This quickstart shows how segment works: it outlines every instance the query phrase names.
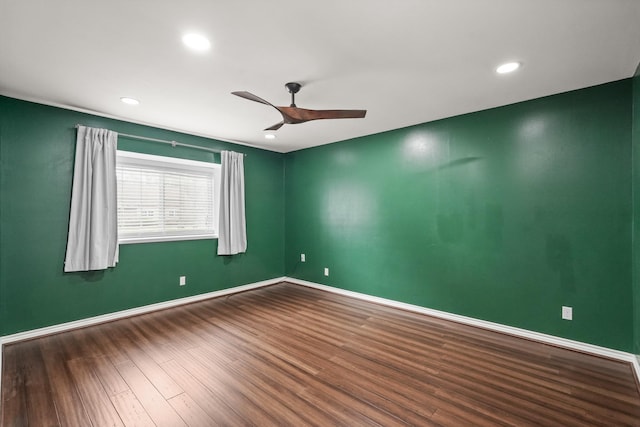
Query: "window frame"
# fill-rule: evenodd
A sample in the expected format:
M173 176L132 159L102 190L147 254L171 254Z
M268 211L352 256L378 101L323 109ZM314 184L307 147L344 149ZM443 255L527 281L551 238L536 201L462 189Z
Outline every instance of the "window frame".
M207 173L211 173L213 182L212 186L213 198L212 196L213 210L213 233L187 234L171 234L140 236L122 237L119 232L118 241L119 244L130 244L158 242L200 240L207 239L217 239L219 227L220 173L220 164L179 158L128 151L118 149L116 152L116 169L122 164L127 164L154 169L154 165L160 170L174 169L181 170L194 170L207 171Z

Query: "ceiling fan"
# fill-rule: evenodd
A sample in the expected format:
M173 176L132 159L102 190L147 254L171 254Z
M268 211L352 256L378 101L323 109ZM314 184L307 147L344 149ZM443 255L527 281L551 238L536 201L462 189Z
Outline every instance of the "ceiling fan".
M366 110L315 110L300 108L295 105L295 95L303 85L295 82L285 83L285 86L291 95L291 105L287 107L285 106L276 106L257 96L245 91L236 91L231 94L270 106L276 109L284 116L282 121L263 130L267 131L273 131L277 130L285 124L294 124L301 123L313 120L326 119L357 118L364 118L366 114Z

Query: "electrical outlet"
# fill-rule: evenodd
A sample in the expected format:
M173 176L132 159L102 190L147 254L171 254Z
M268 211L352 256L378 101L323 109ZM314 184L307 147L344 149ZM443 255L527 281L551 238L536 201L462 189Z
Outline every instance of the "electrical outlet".
M572 320L572 307L564 306L562 306L562 319L567 320Z
M329 268L325 267L324 270L324 276L329 276Z
M186 276L180 276L179 281L179 285L182 286L186 285Z
M306 257L304 253L303 252L300 256L300 260L301 262L305 262L306 261Z

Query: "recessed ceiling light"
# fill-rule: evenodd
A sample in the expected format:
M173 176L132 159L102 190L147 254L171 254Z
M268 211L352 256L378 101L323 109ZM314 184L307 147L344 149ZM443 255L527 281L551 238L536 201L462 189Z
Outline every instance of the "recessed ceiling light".
M122 102L129 105L138 105L140 102L136 99L128 97L122 97L120 98L121 102Z
M199 34L193 33L188 33L190 34L185 34L182 38L183 43L189 48L195 51L205 51L209 49L211 45L209 40L205 37Z
M496 72L500 74L510 73L520 68L521 64L518 62L509 62L503 64L498 67L497 66Z
M265 139L267 139L272 140L276 138L276 135L272 133L268 133L264 135Z

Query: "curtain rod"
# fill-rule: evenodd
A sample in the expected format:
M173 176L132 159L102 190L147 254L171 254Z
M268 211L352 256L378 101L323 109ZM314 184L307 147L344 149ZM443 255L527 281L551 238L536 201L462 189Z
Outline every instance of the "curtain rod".
M122 133L118 133L118 135L132 139L154 142L162 143L171 145L174 147L179 146L191 148L220 154L222 150L203 147L195 145L187 144L171 140L165 140L153 138L146 137L135 135ZM81 125L76 123L76 129ZM246 156L246 154L243 155Z

